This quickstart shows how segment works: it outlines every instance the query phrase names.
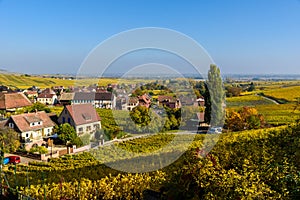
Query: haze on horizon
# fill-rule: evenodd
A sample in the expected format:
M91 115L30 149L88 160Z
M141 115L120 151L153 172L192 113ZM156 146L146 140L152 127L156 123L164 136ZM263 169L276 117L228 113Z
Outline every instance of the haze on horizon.
M187 35L202 45L221 69L222 73L241 74L300 74L299 54L300 50L300 0L264 0L226 1L222 0L162 1L158 0L148 1L131 0L127 1L120 0L104 1L93 0L89 1L48 0L42 1L28 0L24 1L18 0L0 0L0 68L13 72L36 74L76 74L81 64L90 51L100 43L113 35L130 29L146 27L161 27L175 30ZM118 66L110 73L119 72ZM126 65L130 65L130 60L126 59Z

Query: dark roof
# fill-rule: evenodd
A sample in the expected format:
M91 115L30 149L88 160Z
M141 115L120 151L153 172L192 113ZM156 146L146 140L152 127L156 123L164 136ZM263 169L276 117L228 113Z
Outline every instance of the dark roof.
M95 93L95 100L112 100L113 96L111 92L99 92Z
M22 93L0 93L0 109L6 109L19 108L32 105L31 101Z
M24 132L33 130L37 130L43 128L51 127L55 126L55 124L44 111L39 111L41 112L32 113L28 113L17 115L12 115L11 118L14 122L15 124L21 132ZM33 126L29 126L31 125L29 124L34 122L42 122L42 124L41 125Z
M75 100L94 100L95 98L95 93L93 92L76 92L73 98Z
M67 105L65 108L69 113L73 120L76 125L80 125L90 123L97 122L101 120L98 114L92 104L75 104L71 105Z

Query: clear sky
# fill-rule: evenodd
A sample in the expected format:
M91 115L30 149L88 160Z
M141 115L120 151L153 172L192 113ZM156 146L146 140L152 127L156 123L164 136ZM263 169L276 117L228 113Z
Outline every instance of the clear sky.
M10 71L28 73L75 73L88 53L99 43L113 35L129 29L144 27L160 27L172 29L183 33L193 38L206 49L223 73L229 73L300 74L300 0L189 0L185 1L165 0L108 0L104 1L98 0L93 1L85 0L0 0L0 69L5 69Z

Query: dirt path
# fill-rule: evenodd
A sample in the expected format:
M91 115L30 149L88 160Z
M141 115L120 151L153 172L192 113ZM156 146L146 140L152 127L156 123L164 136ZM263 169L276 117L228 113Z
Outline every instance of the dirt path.
M263 95L260 95L256 94L257 96L261 96L261 97L274 103L278 105L281 104L279 103L275 100L270 98Z

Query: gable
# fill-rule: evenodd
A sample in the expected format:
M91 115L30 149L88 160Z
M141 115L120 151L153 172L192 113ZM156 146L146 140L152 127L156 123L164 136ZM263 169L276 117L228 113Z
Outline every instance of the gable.
M76 126L86 124L97 122L98 122L101 120L98 114L92 104L75 104L71 105L67 105L64 110L62 111L65 112L65 109L70 117L71 117ZM60 114L63 115L64 113Z

